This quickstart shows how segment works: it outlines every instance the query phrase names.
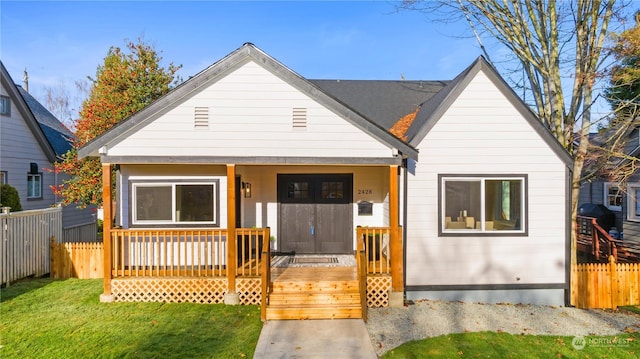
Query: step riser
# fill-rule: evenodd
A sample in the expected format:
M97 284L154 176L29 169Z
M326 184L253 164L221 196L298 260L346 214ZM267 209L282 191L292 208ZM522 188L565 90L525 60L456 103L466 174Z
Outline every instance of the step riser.
M353 291L358 292L358 283L353 281L349 281L345 282L279 282L273 283L273 291L276 292L280 291L287 292L351 292Z
M362 318L362 311L358 308L287 308L289 309L281 308L268 308L266 314L267 320L293 320L316 319L358 319Z
M269 298L269 304L273 306L284 305L309 304L328 305L344 305L359 304L360 298L358 294L352 294L348 293L344 294L320 294L316 293L302 294L278 293L279 294L272 293Z

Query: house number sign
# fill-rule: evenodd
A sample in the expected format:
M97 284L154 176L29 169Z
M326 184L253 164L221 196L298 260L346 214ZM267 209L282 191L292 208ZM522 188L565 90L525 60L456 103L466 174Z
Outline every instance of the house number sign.
M358 189L357 192L358 195L373 194L373 190L371 189Z

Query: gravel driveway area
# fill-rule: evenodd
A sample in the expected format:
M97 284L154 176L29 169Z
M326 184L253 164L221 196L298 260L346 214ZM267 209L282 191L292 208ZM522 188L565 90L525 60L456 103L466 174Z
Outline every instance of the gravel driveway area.
M568 307L561 307L515 304L490 304L424 300L414 302L401 308L369 308L367 327L371 340L378 356L408 341L452 333L487 331L521 334L576 336L599 335L613 335L625 332L640 332L640 315L631 313L600 310L587 310Z

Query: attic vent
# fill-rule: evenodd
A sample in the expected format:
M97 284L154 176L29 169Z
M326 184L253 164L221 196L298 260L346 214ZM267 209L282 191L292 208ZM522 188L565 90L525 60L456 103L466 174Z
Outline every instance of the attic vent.
M294 131L306 131L307 125L307 109L305 108L293 108L292 114L293 126L294 127L292 127Z
M197 129L208 129L209 127L209 108L207 107L195 107L194 112L194 127Z

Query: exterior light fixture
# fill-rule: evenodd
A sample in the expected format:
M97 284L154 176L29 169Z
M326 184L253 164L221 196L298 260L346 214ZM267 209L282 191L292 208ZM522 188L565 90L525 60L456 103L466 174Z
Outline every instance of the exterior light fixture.
M244 197L247 198L251 198L251 183L246 182L242 182L242 188L244 193Z

